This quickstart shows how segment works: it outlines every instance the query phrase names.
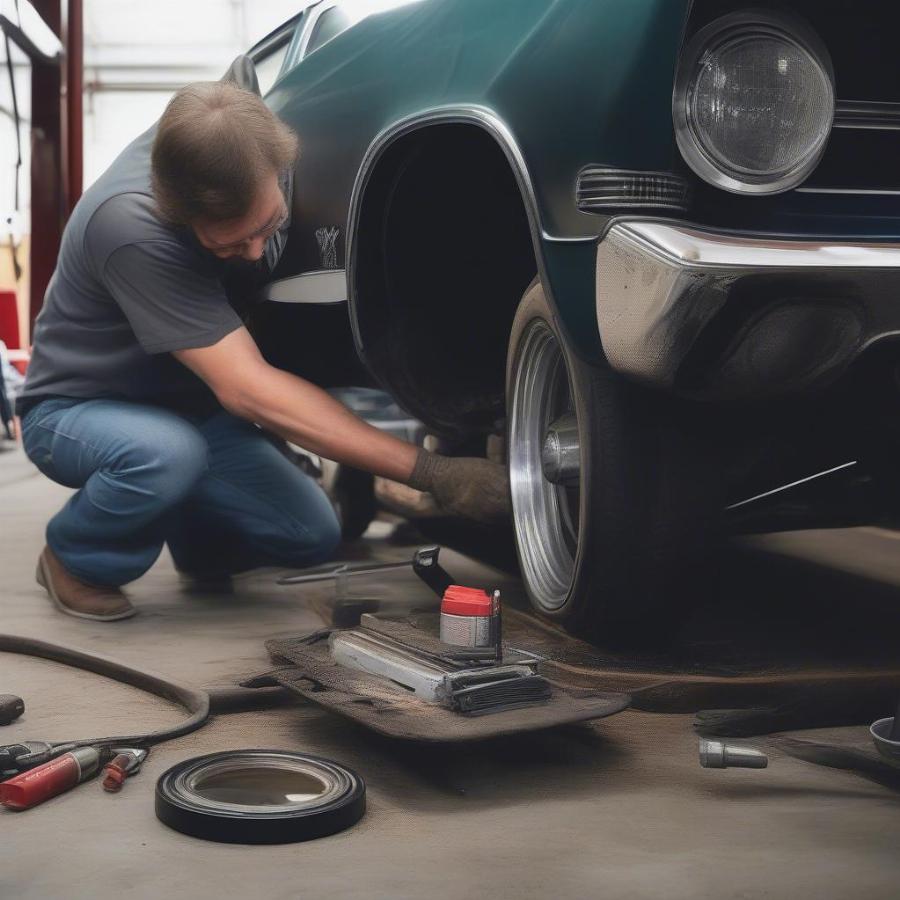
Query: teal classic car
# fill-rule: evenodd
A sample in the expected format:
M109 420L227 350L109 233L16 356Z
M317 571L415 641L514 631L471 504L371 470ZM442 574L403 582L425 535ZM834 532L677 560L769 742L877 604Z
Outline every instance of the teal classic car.
M325 0L298 6L298 14L250 51L266 102L301 135L290 240L268 295L258 328L276 364L332 384L379 384L452 452L481 452L504 431L513 498L515 539L524 583L535 609L573 629L611 632L627 622L663 621L676 574L719 526L749 529L804 524L815 511L806 497L772 507L820 474L874 472L882 445L873 385L890 394L892 363L888 339L900 333L900 68L886 4L875 0L456 0Z

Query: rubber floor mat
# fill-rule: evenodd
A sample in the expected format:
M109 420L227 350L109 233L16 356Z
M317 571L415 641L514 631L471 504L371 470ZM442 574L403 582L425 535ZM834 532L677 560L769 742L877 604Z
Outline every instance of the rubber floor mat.
M312 702L352 719L382 734L401 739L436 742L455 742L476 740L602 718L618 713L630 705L628 693L599 690L566 683L566 679L542 672L552 684L553 694L549 700L532 705L476 717L469 717L434 704L424 702L384 679L339 666L330 659L327 637L331 632L327 629L310 635L266 641L266 649L279 668L244 684L255 686L271 683L281 684Z

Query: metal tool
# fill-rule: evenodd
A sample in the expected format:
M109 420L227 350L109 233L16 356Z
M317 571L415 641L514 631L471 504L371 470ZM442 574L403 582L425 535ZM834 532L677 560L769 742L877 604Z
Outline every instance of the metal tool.
M73 742L54 743L43 741L25 741L0 747L0 774L7 775L23 772L43 764L59 756L76 748L77 744Z
M760 751L747 747L701 738L699 744L699 755L700 765L705 768L752 768L757 769L766 768L768 764L768 757Z
M0 783L0 803L13 810L23 810L31 808L61 793L94 776L99 768L101 757L101 750L95 747L78 747L43 764L20 773L12 778Z
M106 764L102 772L103 778L102 787L109 792L116 792L121 789L126 779L138 773L148 754L148 750L139 748L111 748L108 752L114 754L113 758Z
M308 571L299 575L287 576L278 580L278 585L290 585L323 581L334 579L344 579L355 576L391 571L397 571L410 568L440 597L453 581L439 563L440 546L429 546L416 550L412 560L403 562L368 564L360 564L342 563L335 567L331 565Z
M23 699L13 694L0 694L0 725L9 725L23 714L25 708Z

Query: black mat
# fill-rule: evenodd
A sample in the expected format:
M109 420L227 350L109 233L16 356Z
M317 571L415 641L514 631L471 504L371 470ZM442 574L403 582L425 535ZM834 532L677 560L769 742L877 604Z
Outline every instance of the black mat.
M266 647L275 664L284 664L265 677L332 711L348 717L382 734L401 739L435 742L455 742L477 740L607 717L627 708L631 699L627 693L597 690L567 683L564 673L546 674L554 689L551 699L534 705L475 717L465 716L437 705L423 702L383 679L336 665L330 658L327 639L330 629L305 636L267 641ZM257 678L255 684L265 683L264 678Z

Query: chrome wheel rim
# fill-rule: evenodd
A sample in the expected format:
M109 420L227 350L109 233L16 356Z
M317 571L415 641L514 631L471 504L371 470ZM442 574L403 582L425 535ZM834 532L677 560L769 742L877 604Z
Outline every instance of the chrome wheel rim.
M564 415L574 413L571 386L561 346L555 334L543 320L536 319L526 328L516 363L511 397L509 458L511 491L516 537L523 577L530 596L537 607L548 612L558 611L568 601L574 577L579 525L579 487L552 483L545 477L542 462L542 451L549 427Z

